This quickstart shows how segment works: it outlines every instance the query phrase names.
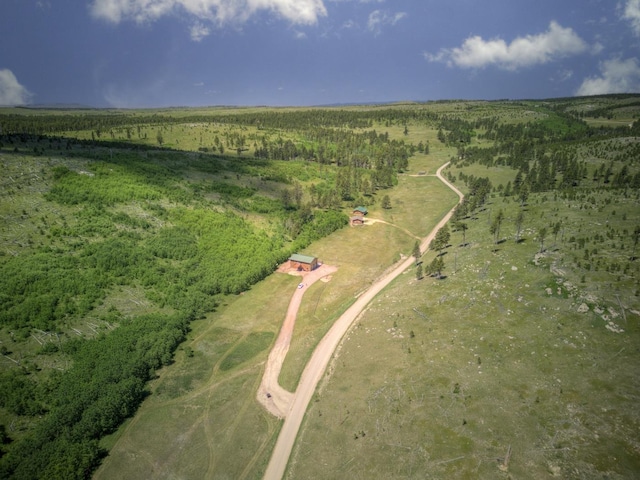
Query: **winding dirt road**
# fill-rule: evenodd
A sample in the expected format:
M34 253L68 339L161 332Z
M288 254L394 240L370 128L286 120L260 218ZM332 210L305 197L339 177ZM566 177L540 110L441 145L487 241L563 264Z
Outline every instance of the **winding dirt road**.
M296 272L295 274L301 276L302 288L297 288L292 297L282 326L275 344L269 355L257 396L258 401L271 413L279 418L285 418L292 403L294 394L286 390L279 385L278 380L283 363L289 348L297 314L303 296L310 285L336 271L336 267L323 264L318 268L310 272Z
M333 353L350 326L373 298L394 279L415 263L413 256L401 261L383 277L377 281L352 304L339 318L318 344L304 370L295 393L287 392L278 385L277 380L288 347L279 346L281 338L290 340L297 310L297 305L294 311L292 305L296 298L298 306L303 294L301 291L298 298L294 295L277 342L269 357L262 384L258 393L258 398L263 404L270 403L274 408L266 408L279 417L286 417L264 476L265 480L280 480L283 476L298 432L308 405L318 384L324 373ZM453 214L452 208L421 243L421 251L425 251L439 229L446 224ZM442 176L441 172L448 164L448 162L439 168L436 174L439 179L455 192L462 202L463 194ZM266 392L270 392L272 402L265 402ZM312 277L306 277L305 284L310 281ZM293 311L293 319L288 318L291 311Z

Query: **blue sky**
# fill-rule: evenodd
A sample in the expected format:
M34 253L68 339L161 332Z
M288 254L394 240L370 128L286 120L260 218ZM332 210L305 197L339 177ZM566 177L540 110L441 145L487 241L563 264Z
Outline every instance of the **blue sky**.
M545 98L595 94L640 92L640 0L88 0L0 0L0 104L80 104L98 107L148 107L224 105L267 105L276 106L451 99Z

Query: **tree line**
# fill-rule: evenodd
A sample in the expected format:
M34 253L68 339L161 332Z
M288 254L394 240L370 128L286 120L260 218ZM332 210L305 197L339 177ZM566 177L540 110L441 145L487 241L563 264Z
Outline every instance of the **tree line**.
M104 435L113 432L123 420L131 416L146 395L145 384L159 367L170 363L175 349L183 339L188 329L189 318L183 315L150 315L128 319L112 314L107 320L120 325L115 330L91 340L75 340L61 343L59 348L73 360L73 366L63 373L54 373L44 384L38 385L20 371L5 373L0 378L0 385L13 388L0 395L1 406L17 413L46 414L27 438L15 442L0 459L0 478L27 479L41 478L62 480L88 478L107 452L100 448L98 441ZM32 393L37 390L37 397Z

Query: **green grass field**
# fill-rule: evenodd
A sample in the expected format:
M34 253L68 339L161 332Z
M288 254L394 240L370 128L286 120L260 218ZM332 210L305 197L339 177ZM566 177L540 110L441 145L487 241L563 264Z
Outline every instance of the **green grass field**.
M309 410L287 470L286 478L631 478L640 468L636 435L640 420L633 405L639 390L633 366L637 364L638 266L633 262L622 275L611 265L628 263L628 245L593 238L606 220L612 232L630 231L638 220L637 197L596 191L592 198L567 199L549 194L532 195L526 208L522 243L516 244L514 220L521 204L495 196L469 224L464 248L460 232L454 232L445 256L445 279L417 278L414 271L407 271L375 300L344 339ZM305 296L279 383L293 391L303 367L319 339L355 296L403 254L409 255L416 236L424 236L455 201L455 196L430 175L455 152L437 145L434 131L410 129L417 138L431 138L431 155L413 157L407 173L427 175L400 177L399 185L389 192L392 209L371 208L369 216L390 222L342 230L316 243L307 250L338 269L329 283L317 282ZM164 426L167 439L181 438L178 430L192 432L194 422L230 415L229 407L220 398L244 398L246 403L234 401L233 426L215 424L230 435L193 436L188 447L191 472L174 453L164 465L166 474L155 471L159 479L174 475L246 478L260 478L280 424L267 416L252 401L266 349L225 373L202 381L211 388L211 417L193 412L181 428ZM133 425L125 429L97 477L150 472L134 470L139 462L116 461L137 445L133 435L145 438L155 429L157 407L151 400L144 404ZM207 335L195 331L190 345L196 356L190 359L184 355L157 380L160 399L165 385L176 384L181 391L160 412L169 418L191 408L194 388L170 379L180 372L189 379L187 366L205 348ZM247 298L251 304L275 301L258 286L226 308L221 319L244 332L269 330L262 325L243 326L254 316L245 310ZM280 283L280 315L269 314L271 330L275 335L296 279L276 274L266 281ZM472 165L461 169L467 175L488 176L496 186L514 179L513 170ZM500 244L495 245L489 231L490 218L501 209L505 212ZM560 221L563 227L557 236L547 234L545 254L540 254L539 230ZM251 447L260 455L231 459L227 456ZM220 362L238 350L237 340L230 340ZM249 444L235 432L251 432L259 439ZM145 454L151 458L166 458L154 448ZM206 455L204 446L228 454ZM163 441L166 455L175 440ZM583 261L585 244L590 250L589 262ZM435 255L429 252L423 258L425 266ZM218 313L209 321L218 323Z
M511 213L521 207L495 198L466 233L470 246L460 248L461 235L454 232L445 257L445 280L419 279L409 270L380 295L346 337L310 409L290 463L287 478L533 478L632 478L640 469L637 435L640 419L635 404L640 389L634 367L638 363L639 307L637 292L638 264L634 264L620 280L616 273L590 271L575 265L568 235L589 225L576 209L578 202L555 202L532 197L526 214L529 219L523 244L514 243L514 226L504 226L504 242L495 246L488 231L487 216L499 206ZM565 241L549 239L549 248L540 256L536 233L548 220L549 210L566 219ZM624 207L618 206L616 227L622 228L624 213L638 221L637 199ZM604 251L602 257L612 263L620 252ZM426 254L425 263L434 255Z
M293 392L301 373L315 346L337 318L368 286L403 255L409 255L418 236L424 238L433 227L455 204L457 197L434 177L418 177L402 176L397 187L390 193L392 208L387 210L373 206L368 215L368 220L381 219L387 222L345 229L315 243L313 253L326 263L339 267L331 282L317 284L311 287L300 310L293 339L281 373L280 384ZM415 164L415 168L428 168L433 165L433 159L426 157ZM416 199L420 199L418 208L412 208Z
M308 410L285 475L287 479L327 478L632 479L640 472L639 376L640 260L632 232L640 225L640 195L635 187L615 188L591 177L599 165L628 166L631 176L640 169L635 154L636 138L624 137L572 143L557 151L584 161L587 168L581 187L530 194L524 206L516 197L503 198L495 187L515 181L516 169L460 163L448 169L461 191L469 192L460 175L489 178L494 189L483 206L467 218L466 245L462 245L462 233L454 230L444 254L444 278L417 278L415 267L404 272L372 302L343 339ZM43 248L72 247L67 231L78 231L77 248L102 240L102 231L150 240L163 228L214 212L232 212L265 235L284 235L281 220L258 209L278 206L283 190L300 181L307 201L311 183L329 188L336 180L335 167L312 161L251 160L253 137L301 141L303 134L294 130L269 131L227 123L203 122L168 126L144 125L128 134L125 128L102 131L102 140L157 146L157 131L162 130L164 151L152 149L122 157L104 144L38 153L38 145L1 146L0 251L4 259ZM238 295L219 295L217 310L193 321L172 363L162 368L148 385L148 395L133 417L99 443L109 451L93 478L129 478L262 478L282 423L258 405L256 394L268 355L300 278L275 272ZM415 153L393 187L374 192L366 226L342 228L303 249L338 269L328 282L316 282L305 294L279 384L292 392L317 343L345 309L395 262L410 254L417 238L426 236L458 199L433 176L438 167L457 156L458 149L439 142L437 120L410 120L405 123L376 121L372 127L397 141L430 143L430 154ZM423 110L467 122L489 118L514 127L533 121L564 129L561 119L541 101L505 102L460 101L389 105L384 110L414 113ZM63 325L67 334L91 338L114 327L105 320L114 308L125 316L175 312L169 304L157 302L142 283L113 284L85 318L73 318ZM89 193L132 197L106 206L97 217L82 206L42 200L53 184L53 167L64 164L76 175L70 179L92 187ZM562 108L583 115L602 110L603 115L584 118L593 127L627 125L637 116L636 101L611 97L570 101ZM16 343L10 330L2 328L0 342L11 347L4 366L14 369L13 358L26 359L44 372L70 368L63 355L39 355L41 344L55 333L35 331ZM264 111L260 109L162 109L154 113L171 117ZM12 426L15 438L28 432L31 423L0 408L0 423ZM247 150L238 155L230 140L238 131L250 138ZM225 157L197 150L214 145L216 134L225 146ZM500 211L504 216L497 242L489 227ZM516 216L525 212L520 243L516 243ZM473 136L468 146L489 147L493 142ZM91 140L92 130L68 132L71 137ZM161 259L163 269L179 263L178 257ZM436 253L429 251L422 256L422 267L430 264ZM341 210L349 215L353 201L344 201ZM381 208L384 195L389 195L391 209ZM352 107L353 111L364 112L378 107ZM195 202L172 211L186 199Z
M258 472L266 466L269 452L279 429L279 422L260 407L254 399L260 379L269 341L276 335L287 308L289 296L297 283L294 277L275 273L245 294L227 298L227 304L215 314L192 324L192 331L176 357L176 362L162 371L151 386L152 394L133 419L111 437L104 440L111 453L94 478L213 478L258 478Z
M154 476L160 478L183 476L190 478L260 478L279 430L279 422L262 410L254 398L268 351L262 342L277 335L289 301L298 282L298 277L275 273L242 295L225 299L227 306L193 325L193 331L177 356L175 364L164 369L152 386L153 395L144 403L134 419L104 441L110 452L95 478ZM339 267L329 282L316 282L306 294L297 321L291 346L281 373L280 384L293 391L304 366L314 347L332 323L363 290L404 254L409 256L417 235L425 235L458 198L431 176L410 177L402 176L398 186L391 192L392 208L388 211L373 206L368 217L383 219L393 224L376 223L361 227L345 228L315 243L306 250L324 262ZM426 155L415 168L435 170L436 160ZM417 211L410 207L411 197L423 197L423 208ZM140 440L151 436L156 440L149 446ZM157 465L155 459L165 459Z

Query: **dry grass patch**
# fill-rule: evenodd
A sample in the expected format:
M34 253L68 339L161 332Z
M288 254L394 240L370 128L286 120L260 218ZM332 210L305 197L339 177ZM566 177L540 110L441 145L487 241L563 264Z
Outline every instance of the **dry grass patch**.
M397 187L391 191L398 205L387 211L383 211L373 208L369 216L373 218L381 216L394 225L378 223L359 227L343 229L312 245L314 255L318 256L323 262L339 268L329 283L317 282L305 295L298 316L290 348L281 371L280 384L286 389L294 391L302 371L314 348L333 323L353 302L360 293L364 291L387 269L400 258L400 254L409 255L416 240L415 235L424 236L457 201L457 197L435 177L402 177ZM413 209L408 207L418 199L422 208Z
M313 244L313 254L327 264L338 267L338 271L333 274L329 282L317 282L309 288L303 299L296 323L290 348L284 363L280 377L280 385L291 391L295 390L300 375L314 348L333 323L353 302L359 293L363 291L390 266L399 258L399 251L409 251L414 240L404 232L387 225L377 223L369 226L347 227Z
M465 175L472 175L478 178L489 177L493 186L497 187L501 185L506 188L507 183L511 182L512 186L517 173L517 171L508 167L502 166L488 167L477 164L474 164L469 166L465 166L463 170ZM450 168L449 171L457 178L461 170L457 168ZM456 186L464 191L466 187L462 181L457 181Z
M421 176L417 177L403 176L400 180L397 188L390 192L391 208L387 210L373 207L369 217L381 218L401 229L405 229L414 236L423 237L427 235L433 227L455 204L458 198L454 193L434 176ZM411 253L407 250L403 253ZM411 244L415 241L413 237Z

